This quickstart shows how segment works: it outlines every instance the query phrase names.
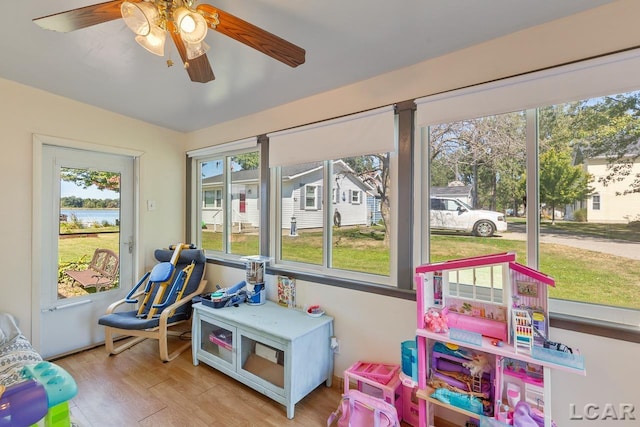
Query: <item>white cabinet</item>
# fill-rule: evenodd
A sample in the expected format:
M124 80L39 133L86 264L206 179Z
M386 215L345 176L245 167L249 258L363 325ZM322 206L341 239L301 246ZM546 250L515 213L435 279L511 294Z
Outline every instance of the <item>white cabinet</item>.
M330 340L333 333L333 320L330 316L311 317L299 310L282 307L268 300L264 305L245 305L215 309L200 303L194 304L192 336L193 364L197 365L202 361L287 407L287 418L293 418L295 404L324 381L330 387L333 374L333 353L330 347Z

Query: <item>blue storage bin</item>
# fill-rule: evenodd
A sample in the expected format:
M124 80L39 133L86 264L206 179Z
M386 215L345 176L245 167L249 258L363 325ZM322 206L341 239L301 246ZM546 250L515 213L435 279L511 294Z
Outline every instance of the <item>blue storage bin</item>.
M417 353L417 346L415 340L410 340L401 342L401 362L402 372L406 375L412 378L414 382L418 381Z

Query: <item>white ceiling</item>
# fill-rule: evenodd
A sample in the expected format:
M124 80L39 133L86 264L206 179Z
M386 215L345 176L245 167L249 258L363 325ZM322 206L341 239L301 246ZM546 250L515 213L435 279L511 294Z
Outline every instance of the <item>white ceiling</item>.
M151 54L137 44L121 19L69 33L59 33L42 29L31 21L35 18L96 3L90 0L33 0L11 2L5 9L3 24L0 28L0 77L178 131L193 131L362 80L522 29L611 2L607 0L326 0L287 1L283 0L219 0L209 3L306 49L306 62L297 68L292 68L219 33L210 30L206 42L212 47L208 54L216 79L206 84L191 82L182 67L176 50L169 38L166 45L174 66L168 67L165 59Z

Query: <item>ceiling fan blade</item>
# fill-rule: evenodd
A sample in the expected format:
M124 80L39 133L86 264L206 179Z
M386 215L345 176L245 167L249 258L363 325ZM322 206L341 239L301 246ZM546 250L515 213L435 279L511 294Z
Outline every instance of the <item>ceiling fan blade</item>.
M33 19L33 22L45 29L61 32L69 32L106 22L117 19L122 17L120 7L124 0L114 0L71 10ZM142 0L127 0L133 2L138 2Z
M197 10L201 12L207 21L210 28L226 35L292 67L295 67L305 62L305 50L277 36L209 4L201 4L197 6ZM219 24L213 17L216 13L218 17Z
M175 31L169 31L176 47L184 64L191 81L195 82L206 83L215 79L215 77L211 66L206 54L204 54L194 59L188 59L185 45L179 33Z

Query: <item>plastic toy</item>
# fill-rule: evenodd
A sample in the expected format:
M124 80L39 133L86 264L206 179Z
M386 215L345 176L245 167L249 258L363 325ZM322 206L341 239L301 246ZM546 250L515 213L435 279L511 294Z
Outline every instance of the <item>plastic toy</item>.
M73 378L62 368L50 362L44 361L33 365L27 365L22 369L21 374L25 381L8 387L0 397L0 427L29 426L44 418L46 427L61 427L70 425L68 401L77 395L77 385Z
M448 309L438 310L431 307L425 314L425 323L427 328L432 331L438 333L444 333L448 332L447 317Z
M43 385L34 380L28 380L13 385L6 388L0 385L0 427L24 426L28 426L36 423L46 415L48 410L47 396Z
M416 267L418 324L417 337L418 371L419 390L427 390L427 384L439 393L430 395L442 404L419 396L420 427L433 424L433 404L440 406L455 405L451 396L474 397L484 405L481 418L496 417L492 421L500 422L512 420L515 427L517 416L520 427L552 426L546 368L559 369L584 375L584 359L576 349L549 340L548 321L548 290L556 284L553 278L515 261L515 253L500 253L427 264ZM447 311L448 333L442 333L437 314ZM452 345L469 345L469 350L453 349ZM441 390L458 393L451 394Z
M50 362L44 361L34 365L28 365L23 368L21 374L26 379L34 379L41 383L44 387L47 395L48 403L50 408L67 401L74 397L77 393L77 387L76 383L69 373L62 368Z
M438 388L430 396L442 402L478 414L483 414L483 405L478 398L461 393L449 390L445 388Z
M520 401L515 406L513 417L513 427L544 427L544 416L540 413L532 409L528 403Z
M246 285L246 281L242 281L229 288L223 288L216 286L218 290L211 295L211 302L212 300L215 308L221 308L236 305L245 302L247 297L247 293L245 289Z
M305 311L309 316L314 317L319 317L325 314L324 309L323 311L319 305L311 305L305 309Z
M478 353L480 354L475 355L472 360L468 362L464 362L462 365L468 369L469 369L470 375L474 377L480 376L484 373L490 373L492 368L491 367L488 360L487 355L483 353Z

